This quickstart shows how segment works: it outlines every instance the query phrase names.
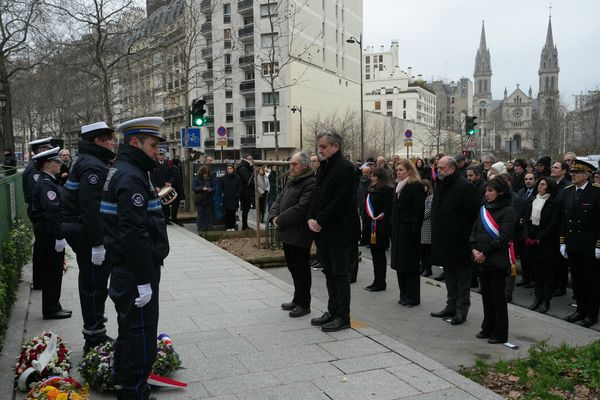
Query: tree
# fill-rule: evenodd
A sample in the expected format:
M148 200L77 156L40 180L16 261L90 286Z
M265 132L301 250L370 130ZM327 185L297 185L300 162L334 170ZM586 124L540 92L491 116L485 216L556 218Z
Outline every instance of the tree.
M565 122L566 108L562 103L559 96L553 96L543 99L544 103L540 105L540 109L538 113L538 120L534 123L535 135L537 138L538 148L545 153L550 155L557 156L561 153L561 146L563 139L563 127Z
M600 91L596 90L588 93L582 102L582 103L575 111L575 122L581 131L582 139L582 151L589 153L597 153L600 148Z

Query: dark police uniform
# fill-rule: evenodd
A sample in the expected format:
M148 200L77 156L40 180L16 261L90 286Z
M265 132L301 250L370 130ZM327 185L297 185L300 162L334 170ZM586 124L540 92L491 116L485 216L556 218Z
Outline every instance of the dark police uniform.
M576 185L570 185L564 189L560 198L561 235L560 243L566 245L566 251L571 271L573 289L577 304L577 311L565 319L570 322L575 322L581 320L580 324L589 327L597 322L600 303L600 292L597 285L600 280L600 262L595 255L596 249L600 247L600 195L600 185L592 183L588 181L583 189L578 194ZM572 165L571 170L577 170L592 171L592 166L580 160L575 160Z
M109 168L109 163L116 155L110 150L84 139L79 142L78 149L78 158L72 166L68 178L63 187L63 230L69 244L75 252L79 271L78 280L79 296L83 320L83 335L85 339L84 353L101 343L111 339L106 334L106 328L104 322L105 303L108 296L108 280L111 270L111 263L106 259L99 265L93 265L92 260L92 248L104 250L103 243L104 231L100 213L100 206L103 188ZM103 122L84 126L82 130L82 136L86 138L108 133L112 134L113 130L109 128ZM99 128L89 131L84 129L97 126Z
M38 244L40 268L44 281L42 297L42 311L44 319L59 319L71 317L70 311L63 310L59 300L60 300L64 260L64 243L60 252L56 250L57 241L64 241L64 236L61 228L62 216L62 209L61 192L59 181L53 176L45 172L41 172L38 180L33 189L31 200L31 218L33 223L36 240ZM33 158L40 164L49 159L58 159L58 153L60 149L57 147L38 154Z
M115 345L114 370L118 384L123 388L117 393L118 399L148 399L149 391L147 379L157 355L156 342L159 309L158 301L160 269L169 251L165 222L160 201L153 185L149 178L149 171L155 167L155 161L138 148L127 144L121 144L114 167L110 169L104 187L100 209L105 230L104 243L109 254L113 265L109 294L117 309L119 330ZM158 131L163 118L141 118L120 124L116 129L127 135L131 132L157 136L163 140ZM142 307L135 306L135 301L139 291L138 286L150 284L152 291L151 300ZM148 128L154 123L153 129Z

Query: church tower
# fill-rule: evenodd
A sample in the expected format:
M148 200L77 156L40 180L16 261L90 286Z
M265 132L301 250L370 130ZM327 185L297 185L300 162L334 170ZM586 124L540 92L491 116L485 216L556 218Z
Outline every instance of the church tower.
M471 115L478 117L477 123L480 130L480 139L485 147L489 147L491 145L489 133L491 127L486 121L490 116L492 99L491 86L491 80L492 74L490 53L486 43L485 28L484 21L482 21L482 25L479 48L478 48L475 61L474 82L473 109Z
M538 99L541 106L549 99L557 98L559 93L558 86L559 68L557 48L553 41L552 27L551 22L551 17L550 15L547 32L546 41L541 53L540 65L538 70L539 78L539 88Z

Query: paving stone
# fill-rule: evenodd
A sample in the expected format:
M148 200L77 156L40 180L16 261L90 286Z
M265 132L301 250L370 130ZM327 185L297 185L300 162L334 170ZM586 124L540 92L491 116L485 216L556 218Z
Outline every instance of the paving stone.
M412 387L392 374L384 370L374 370L337 377L318 379L313 382L324 391L327 396L334 400L363 400L367 399L390 400L418 394L418 390Z
M413 396L406 397L402 397L402 400L475 400L476 398L461 390L457 388L453 387L453 388L440 391L431 392Z
M336 358L315 344L304 346L295 347L283 350L271 350L252 353L235 356L245 367L252 371L265 371L293 366L312 364L325 361L330 361Z
M237 395L240 400L255 400L259 399L264 400L325 400L330 399L320 389L310 382L305 382L303 383L297 383L286 385L282 385L246 392L240 393Z
M320 330L307 328L293 331L268 333L261 335L248 336L247 340L260 350L277 349L282 349L309 344L329 342L335 340L328 335Z
M194 359L194 361L183 366L183 369L178 370L177 372L179 379L185 382L204 382L213 379L228 377L233 377L249 373L249 370L236 359L231 357L205 358L202 356Z
M278 385L279 382L271 373L263 371L244 375L238 375L225 378L210 380L203 382L205 387L210 394L217 395L232 393L244 393L256 389Z
M361 338L342 340L319 344L321 347L338 358L339 359L351 358L369 354L381 353L389 351L388 349L374 341L365 337L361 337Z
M387 351L389 352L368 355L345 359L331 362L333 365L342 371L347 374L352 373L376 369L387 368L411 363L412 362L396 353Z
M223 311L228 312L232 311L253 310L265 309L270 308L264 302L257 300L240 300L238 301L233 301L223 302L223 301L216 303Z
M201 330L207 330L225 328L247 325L252 325L260 323L260 320L246 312L228 312L230 313L215 314L208 316L202 316L192 317L192 320L199 326Z
M447 368L443 367L440 369L433 371L438 376L478 399L485 400L502 400L503 398L490 390L476 383L454 371Z
M256 352L257 350L245 337L234 337L221 340L215 340L198 343L197 346L207 358L211 358L225 356L248 353Z
M403 365L387 368L387 370L402 380L408 383L420 391L425 393L455 387L447 381L439 377L433 373L415 364L409 364L407 365Z
M273 370L271 372L277 379L283 383L290 383L315 380L316 379L334 376L340 376L344 374L331 363L324 362L322 363L311 364L310 366L299 366Z
M371 339L406 358L426 369L431 371L440 369L445 367L439 363L403 344L386 335L379 335L377 336L372 336Z

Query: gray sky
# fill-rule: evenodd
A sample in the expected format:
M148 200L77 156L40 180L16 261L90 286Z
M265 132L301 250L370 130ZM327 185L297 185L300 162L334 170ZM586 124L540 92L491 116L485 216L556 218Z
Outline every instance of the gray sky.
M492 92L494 99L501 99L506 85L510 95L518 82L526 93L531 84L534 96L538 93L538 71L541 51L545 43L550 1L544 0L363 0L364 35L363 42L365 46L389 46L392 39L399 40L400 66L403 70L412 65L414 75L421 74L425 80L448 78L448 82L466 76L472 80L476 52L479 45L481 21L485 20L486 37L492 64ZM600 0L553 0L552 5L552 21L553 37L558 50L560 72L559 77L559 88L564 101L572 108L574 94L600 87Z

